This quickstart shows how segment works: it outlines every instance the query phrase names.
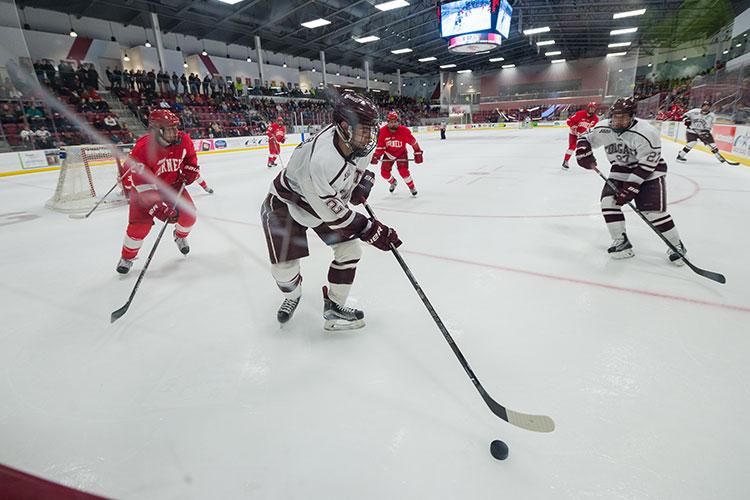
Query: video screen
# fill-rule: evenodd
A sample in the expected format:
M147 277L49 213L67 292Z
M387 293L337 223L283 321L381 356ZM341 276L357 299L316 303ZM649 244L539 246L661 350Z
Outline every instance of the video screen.
M506 40L509 36L510 27L512 12L512 8L508 0L502 0L500 6L497 19L496 29Z
M491 27L491 0L460 0L447 3L441 5L441 36L446 37L490 29Z

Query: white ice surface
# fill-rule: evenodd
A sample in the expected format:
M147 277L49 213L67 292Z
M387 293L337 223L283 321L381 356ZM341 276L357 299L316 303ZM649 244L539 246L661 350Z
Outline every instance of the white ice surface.
M748 499L749 492L750 268L749 264L750 168L721 166L707 153L692 151L686 166L673 161L680 146L664 141L671 211L695 265L724 273L729 283L721 285L666 263L664 245L633 213L626 213L636 258L612 262L605 253L610 240L598 208L601 179L575 166L565 173L559 166L568 141L565 129L449 133L447 141L420 134L426 162L412 169L420 195L412 200L402 183L392 196L380 178L370 200L383 221L396 227L404 242L403 255L487 390L510 409L552 415L558 427L552 434L537 434L512 427L489 413L391 254L366 247L351 298L366 313L367 327L356 333L330 335L322 332L321 291L331 253L311 234L311 257L303 261L304 298L291 324L281 330L274 317L281 298L271 277L258 211L272 177L262 151L202 156L203 175L217 191L212 197L191 186L200 214L186 259L166 234L129 313L112 326L108 315L125 302L157 233L151 233L132 272L123 278L114 272L127 219L125 207L99 213L86 220L74 220L42 208L55 186L57 172L0 178L0 463L92 492L124 499L223 498L294 499ZM510 446L510 459L498 463L488 454L491 440L502 439Z

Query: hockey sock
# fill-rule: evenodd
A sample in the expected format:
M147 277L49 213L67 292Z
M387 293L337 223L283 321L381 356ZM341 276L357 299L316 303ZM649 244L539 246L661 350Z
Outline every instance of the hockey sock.
M607 196L601 200L602 213L610 233L613 239L617 239L621 237L622 234L626 232L625 227L625 218L620 206L616 204L613 196Z
M271 273L275 280L278 287L287 299L298 299L301 295L301 286L302 278L299 272L299 260L279 263L271 265Z
M406 183L410 190L413 190L415 187L414 183L411 177L409 176L404 178L405 183Z
M564 158L564 162L568 162L570 159L572 155L569 149L568 152L565 153Z
M649 219L659 232L663 234L666 239L676 246L679 244L680 240L679 234L673 221L670 214L666 212L644 212L644 215Z

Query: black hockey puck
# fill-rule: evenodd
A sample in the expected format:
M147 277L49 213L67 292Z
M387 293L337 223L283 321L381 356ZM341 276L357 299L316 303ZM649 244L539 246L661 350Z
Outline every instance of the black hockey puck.
M491 442L490 451L493 457L498 460L505 460L508 456L509 452L509 448L503 441L499 440L495 440Z

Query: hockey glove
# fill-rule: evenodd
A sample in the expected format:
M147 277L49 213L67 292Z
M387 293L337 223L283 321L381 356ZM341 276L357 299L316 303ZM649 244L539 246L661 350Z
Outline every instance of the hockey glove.
M420 149L420 151L415 151L414 154L414 160L416 164L420 164L423 163L423 153Z
M374 183L375 176L373 172L368 170L365 170L358 184L354 188L351 197L351 204L358 205L364 203L369 196Z
M379 157L376 153L375 155L373 155L371 159L371 163L372 165L376 165L378 164L380 160L380 155Z
M394 229L384 225L375 219L371 219L369 225L359 237L363 241L381 250L386 251L391 250L391 243L396 247L400 246L402 243Z
M582 167L586 169L594 169L597 165L591 146L588 140L583 138L577 140L576 149L576 155L577 163Z
M182 167L178 180L178 185L182 184L189 185L193 183L197 179L199 175L199 167L196 165L186 165Z
M162 221L167 222L176 222L178 217L178 212L176 208L170 206L165 202L161 201L156 203L152 206L148 212L152 217L155 217Z
M689 129L691 127L692 123L692 121L688 118L687 117L684 121L685 126Z
M615 200L617 205L625 205L632 201L639 191L640 185L636 183L630 182L622 182L619 190L615 196Z

